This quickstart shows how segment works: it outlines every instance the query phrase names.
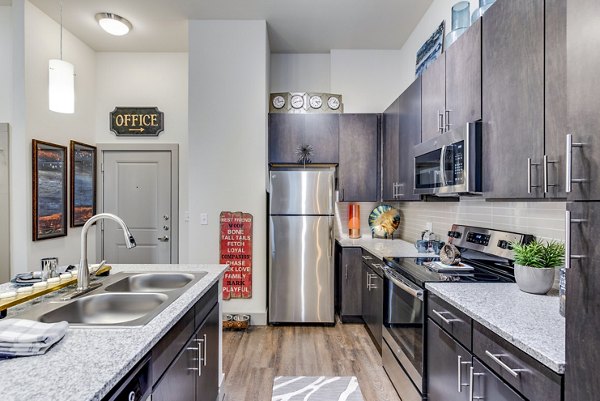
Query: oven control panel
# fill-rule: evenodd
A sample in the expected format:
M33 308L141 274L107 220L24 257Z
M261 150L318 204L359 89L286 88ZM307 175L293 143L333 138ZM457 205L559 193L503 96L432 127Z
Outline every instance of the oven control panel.
M472 231L467 233L467 242L484 246L488 246L490 241L491 235L475 232Z
M512 260L514 259L514 255L511 244L518 243L524 244L530 242L535 238L531 235L483 228L458 225L454 224L448 234L448 242L460 248L470 249L494 255Z

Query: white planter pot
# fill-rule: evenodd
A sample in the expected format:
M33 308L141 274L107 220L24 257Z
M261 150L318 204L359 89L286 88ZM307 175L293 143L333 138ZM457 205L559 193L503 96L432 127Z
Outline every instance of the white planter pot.
M556 268L536 268L515 264L514 269L516 282L520 289L525 292L535 294L546 294L553 286Z

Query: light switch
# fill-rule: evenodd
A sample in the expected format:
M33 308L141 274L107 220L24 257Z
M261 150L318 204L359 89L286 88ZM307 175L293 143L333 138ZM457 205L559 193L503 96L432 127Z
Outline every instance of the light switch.
M185 222L189 222L190 220L190 213L189 211L185 211Z
M200 224L203 225L208 225L208 218L207 213L201 213L200 216Z

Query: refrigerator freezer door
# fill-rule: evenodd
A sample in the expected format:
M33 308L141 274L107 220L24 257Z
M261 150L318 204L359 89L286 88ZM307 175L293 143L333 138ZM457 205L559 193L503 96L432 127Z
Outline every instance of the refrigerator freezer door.
M333 216L270 216L270 223L269 310L269 322L274 323L334 323L334 280L333 257Z
M334 169L308 169L306 170L275 170L270 172L270 215L333 215L334 191Z

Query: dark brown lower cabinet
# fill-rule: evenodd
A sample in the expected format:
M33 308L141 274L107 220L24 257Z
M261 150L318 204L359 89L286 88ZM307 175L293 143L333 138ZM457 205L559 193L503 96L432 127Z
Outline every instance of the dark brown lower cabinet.
M152 401L188 401L196 399L196 385L198 349L193 337L185 346L172 364L167 370L158 384L153 390Z
M497 376L483 365L477 358L473 358L473 373L469 375L469 380L472 384L473 388L473 400L514 401L524 401L526 400L513 390Z
M219 318L220 320L218 305L216 305L208 315L202 325L198 330L195 338L201 357L196 384L196 401L214 401L217 399L219 390Z
M382 335L383 317L383 299L384 287L383 278L375 271L380 269L380 267L384 262L370 255L363 253L362 274L362 309L363 319L368 330L378 350L381 352L383 339Z
M361 274L362 270L362 249L353 247L342 247L338 244L336 247L336 260L337 292L337 311L342 322L362 322L362 278Z

